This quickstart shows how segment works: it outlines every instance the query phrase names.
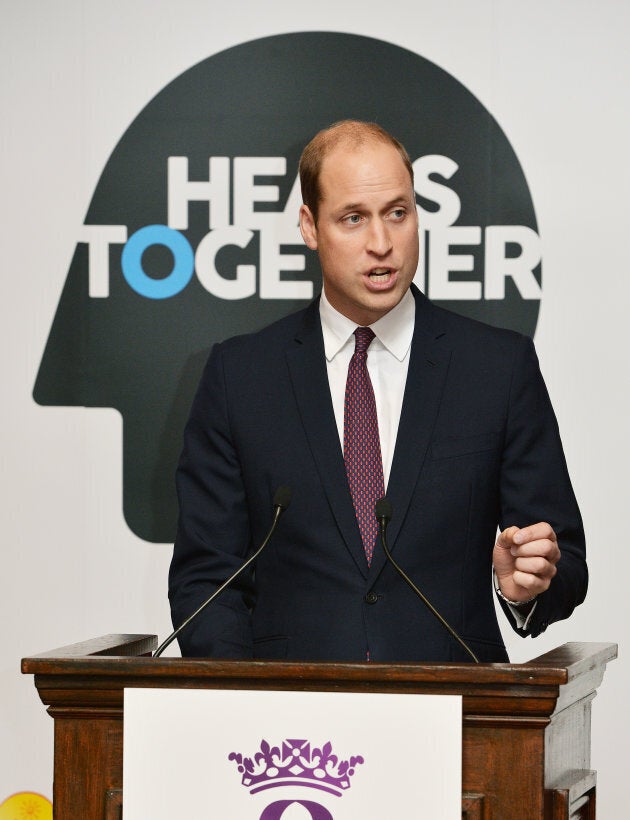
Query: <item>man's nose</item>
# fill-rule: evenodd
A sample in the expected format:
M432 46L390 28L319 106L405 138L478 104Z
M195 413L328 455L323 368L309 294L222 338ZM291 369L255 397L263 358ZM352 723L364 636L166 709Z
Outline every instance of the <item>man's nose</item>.
M385 256L391 250L392 246L389 230L383 220L379 219L375 219L370 223L368 235L367 251L378 256Z

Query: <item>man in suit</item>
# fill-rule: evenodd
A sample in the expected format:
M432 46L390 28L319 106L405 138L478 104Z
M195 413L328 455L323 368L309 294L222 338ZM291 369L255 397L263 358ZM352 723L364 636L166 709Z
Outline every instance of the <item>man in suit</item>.
M510 623L522 635L538 635L553 621L567 617L585 597L587 580L583 526L567 472L557 427L531 340L513 332L489 327L435 307L411 284L418 263L418 222L411 164L403 147L379 126L347 120L319 133L305 149L299 166L303 197L299 223L306 246L318 252L323 276L323 295L309 307L258 332L214 346L188 420L178 475L180 518L170 577L170 593L174 625L182 623L262 540L270 524L273 494L279 485L292 486L293 499L254 572L239 580L179 636L183 655L344 661L470 660L468 655L394 571L363 514L385 490L393 510L388 540L395 559L481 661L508 660L494 611L493 583ZM350 380L357 327L371 329L363 387L368 393L358 417L374 416L377 434L354 431ZM380 449L377 475L361 487L347 462L362 462L363 437Z

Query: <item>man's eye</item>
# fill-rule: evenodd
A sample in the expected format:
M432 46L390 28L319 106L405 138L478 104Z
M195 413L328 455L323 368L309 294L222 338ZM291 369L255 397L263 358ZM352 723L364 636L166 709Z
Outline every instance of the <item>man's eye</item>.
M359 223L361 220L361 218L359 214L351 214L345 217L345 219L346 223L354 225Z
M404 218L406 214L406 212L404 208L398 208L393 211L392 212L391 214L393 218L398 220Z

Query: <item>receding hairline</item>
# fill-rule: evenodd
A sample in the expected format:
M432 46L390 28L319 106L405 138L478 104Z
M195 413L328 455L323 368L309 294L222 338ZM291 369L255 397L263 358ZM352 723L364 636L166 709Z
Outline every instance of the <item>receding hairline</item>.
M311 210L313 217L317 220L318 207L321 200L320 177L324 160L339 146L348 146L356 148L371 144L389 145L397 151L409 175L412 187L414 179L412 164L406 149L397 139L377 123L349 119L336 122L316 134L303 150L299 164L299 173L304 204Z
M328 154L338 144L345 141L356 144L374 141L399 144L395 137L377 123L350 119L338 121L319 131L310 141L309 145L323 144Z

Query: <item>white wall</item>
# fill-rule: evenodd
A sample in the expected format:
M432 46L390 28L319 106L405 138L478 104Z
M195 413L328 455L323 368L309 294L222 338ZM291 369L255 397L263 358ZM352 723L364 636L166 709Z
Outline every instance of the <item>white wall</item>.
M566 622L552 626L535 644L505 633L513 660L525 660L568 640L620 641L622 657L610 666L594 708L593 765L599 772L598 804L601 817L621 817L625 767L609 740L629 732L628 710L621 707L630 685L630 669L622 653L629 627L625 580L630 572L623 513L629 498L625 471L629 456L625 424L629 411L625 314L630 293L627 246L630 121L628 101L630 5L619 1L401 0L396 4L319 2L308 7L284 0L268 4L237 0L221 9L206 0L112 0L101 4L71 0L0 0L1 180L0 246L3 250L1 315L3 391L0 492L3 502L3 574L0 613L5 633L0 660L0 801L21 790L52 794L52 728L30 679L19 676L21 656L108 632L169 632L165 577L172 548L141 541L128 530L121 511L121 418L114 410L40 407L30 397L36 373L85 212L101 172L115 144L142 107L170 80L206 56L253 38L292 31L329 30L362 34L399 44L435 62L464 83L497 118L520 158L532 193L544 247L543 296L536 343L563 434L568 461L586 525L590 549L591 586L587 602Z

